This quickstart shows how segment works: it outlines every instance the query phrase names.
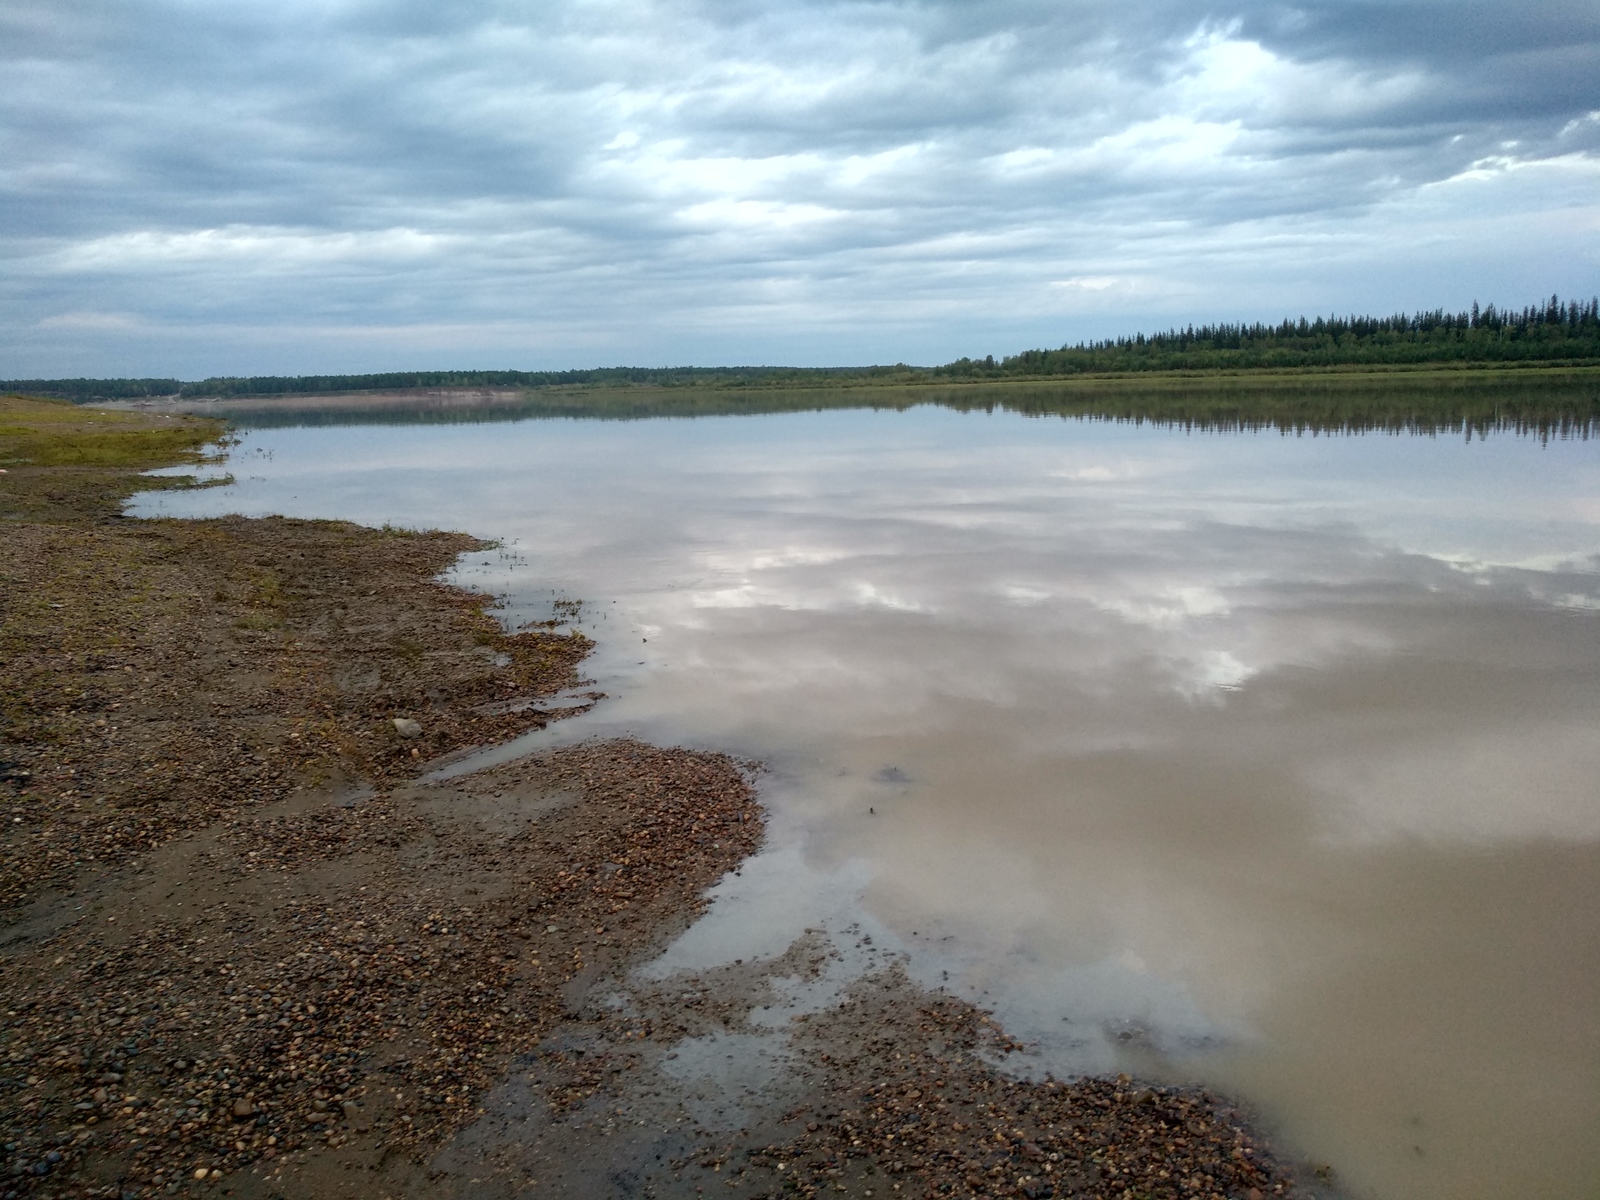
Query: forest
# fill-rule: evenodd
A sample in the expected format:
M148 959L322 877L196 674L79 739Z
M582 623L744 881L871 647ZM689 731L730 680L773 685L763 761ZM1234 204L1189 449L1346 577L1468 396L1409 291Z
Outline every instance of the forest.
M937 367L889 366L820 368L746 367L601 368L557 371L483 370L389 372L372 374L224 377L187 381L170 378L0 380L0 390L86 402L160 397L201 398L431 389L660 388L807 388L909 385L947 381L1065 378L1171 372L1313 372L1344 368L1377 370L1427 367L1600 366L1600 300L1564 301L1553 295L1546 303L1515 310L1477 306L1457 314L1441 310L1383 317L1345 316L1287 319L1278 324L1214 324L1027 351L999 359L965 357Z
M934 369L933 374L953 377L1062 376L1153 371L1268 370L1369 366L1553 363L1567 364L1600 363L1600 300L1564 302L1554 295L1545 304L1503 311L1492 305L1457 313L1441 310L1384 317L1334 316L1285 320L1277 325L1217 324L1066 346L1053 350L1029 350L998 361L963 359Z
M1023 416L1158 424L1208 431L1275 429L1285 434L1312 435L1376 431L1481 436L1504 430L1550 438L1590 438L1600 434L1600 371L1555 368L1546 370L1359 373L1132 374L1064 379L940 380L873 388L819 387L682 388L637 386L529 389L467 404L397 397L391 402L345 394L329 394L316 404L284 405L272 396L237 398L204 408L241 429L389 424L467 424L547 418L622 420L732 416L864 408L899 410L931 405L967 412L1012 412Z

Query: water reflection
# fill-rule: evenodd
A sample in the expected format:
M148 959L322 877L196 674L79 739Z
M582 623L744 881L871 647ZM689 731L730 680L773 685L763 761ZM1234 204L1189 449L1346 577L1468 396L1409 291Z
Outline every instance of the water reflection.
M1007 412L1036 417L1064 417L1165 425L1212 432L1272 429L1299 434L1370 432L1483 435L1499 431L1582 440L1600 432L1600 377L1590 368L1491 371L1335 371L1316 374L1210 374L920 385L796 386L605 386L432 390L300 395L178 402L176 409L225 416L239 424L259 428L361 424L450 424L547 418L622 419L772 414L863 408L898 411L931 404L962 412Z
M732 749L772 764L773 849L724 886L718 904L672 953L680 963L777 951L805 925L859 922L908 954L919 977L984 998L1057 1069L1127 1068L1217 1082L1257 1102L1305 1152L1335 1162L1361 1195L1447 1196L1583 1195L1600 1175L1600 795L1600 468L1591 444L1518 438L1196 436L1177 430L922 409L707 420L252 432L233 458L234 488L149 496L147 510L278 512L469 529L506 543L462 564L463 580L505 594L513 616L545 617L554 594L585 598L601 685L617 698L562 736L611 729Z

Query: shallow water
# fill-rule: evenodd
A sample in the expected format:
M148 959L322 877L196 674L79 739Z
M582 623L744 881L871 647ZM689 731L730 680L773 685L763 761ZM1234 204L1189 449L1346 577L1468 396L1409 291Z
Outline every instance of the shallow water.
M1333 1164L1354 1195L1387 1197L1587 1196L1600 1190L1600 445L1518 437L1232 434L929 409L682 420L282 429L251 432L233 455L234 487L144 497L143 514L278 513L464 529L505 543L462 562L460 581L505 595L512 619L548 618L553 599L584 600L577 624L601 643L590 670L612 699L545 737L623 730L762 758L772 847L720 887L715 907L669 954L661 968L775 954L807 927L859 927L926 981L984 1001L1056 1071L1123 1069L1214 1084L1252 1102L1298 1153Z

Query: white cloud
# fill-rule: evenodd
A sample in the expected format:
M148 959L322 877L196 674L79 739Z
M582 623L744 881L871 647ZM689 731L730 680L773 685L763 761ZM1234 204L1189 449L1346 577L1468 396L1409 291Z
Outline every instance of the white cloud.
M689 0L563 0L534 8L489 0L431 9L398 2L248 6L90 0L65 12L44 0L21 0L0 13L0 205L0 374L41 374L103 354L106 371L302 370L396 365L391 337L369 342L362 330L467 329L458 353L533 367L616 361L926 361L1018 349L1185 320L1526 299L1588 286L1594 256L1573 255L1571 213L1592 212L1600 139L1589 81L1600 66L1589 26L1497 8L1493 39L1464 19L1428 40L1414 36L1430 16L1409 3L1360 14L1247 8L1204 24L1185 5L913 4L886 6L758 0L714 7ZM155 331L137 364L114 330L38 322L38 312L146 312ZM280 331L310 323L349 330L349 353L308 362Z
M140 231L89 240L65 246L55 261L63 272L148 272L210 264L226 268L246 267L291 271L343 262L401 263L445 251L454 239L412 229L390 229L337 233L265 228L234 227L178 233Z
M46 329L81 330L85 331L130 330L141 326L141 320L134 314L79 311L45 317L38 322L38 328Z

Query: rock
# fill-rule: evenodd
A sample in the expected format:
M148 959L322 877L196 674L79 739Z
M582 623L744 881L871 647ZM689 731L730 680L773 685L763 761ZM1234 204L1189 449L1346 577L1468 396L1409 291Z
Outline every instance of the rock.
M252 1117L256 1112L256 1107L251 1100L242 1098L235 1101L232 1107L233 1116L237 1119Z
M355 1122L359 1115L359 1108L354 1102L346 1100L342 1105L343 1114L347 1121Z
M393 718L392 723L400 738L413 739L421 736L423 731L421 725L415 720L408 718Z

